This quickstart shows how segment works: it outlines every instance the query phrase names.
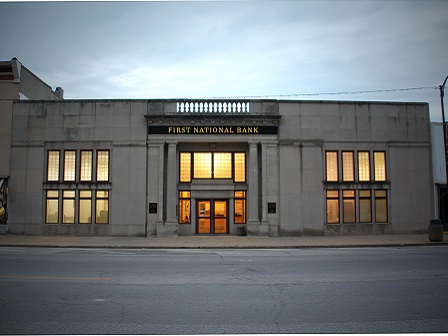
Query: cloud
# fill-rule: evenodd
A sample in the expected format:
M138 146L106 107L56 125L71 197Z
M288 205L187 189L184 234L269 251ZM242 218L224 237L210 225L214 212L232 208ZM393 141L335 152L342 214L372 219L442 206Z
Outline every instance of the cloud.
M1 59L9 59L16 55L26 66L51 85L64 87L67 98L153 98L235 96L368 90L433 85L441 82L448 71L446 60L448 45L444 42L448 24L448 1L342 1L262 1L202 2L98 2L0 3L0 27L7 37L0 51ZM403 100L425 99L423 92L411 92L406 95L394 95ZM345 96L332 96L331 99L351 99ZM429 92L427 98L433 100L434 92ZM439 106L433 104L436 116Z

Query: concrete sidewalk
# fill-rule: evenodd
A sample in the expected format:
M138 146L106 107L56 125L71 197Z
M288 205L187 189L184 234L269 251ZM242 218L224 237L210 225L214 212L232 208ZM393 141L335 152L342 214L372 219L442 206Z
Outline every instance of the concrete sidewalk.
M444 234L443 242L430 242L427 234L419 235L390 235L356 236L312 237L271 237L267 238L231 236L186 236L175 238L152 238L130 237L84 237L62 236L27 236L6 234L0 236L0 246L31 247L59 247L82 248L129 248L162 249L192 248L197 249L238 248L304 248L327 247L359 247L422 246L448 245L448 234Z

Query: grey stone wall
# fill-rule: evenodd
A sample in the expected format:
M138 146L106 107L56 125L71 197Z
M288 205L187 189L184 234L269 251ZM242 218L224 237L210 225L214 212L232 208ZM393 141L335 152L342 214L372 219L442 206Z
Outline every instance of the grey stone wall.
M292 101L250 101L251 116L281 116L278 135L195 136L147 135L147 122L144 115L155 116L154 122L158 123L158 115L168 123L178 116L175 100L83 100L79 101L23 101L14 103L12 119L10 201L10 232L32 234L108 235L119 236L155 236L163 231L164 220L170 219L169 234L194 234L194 227L179 227L176 223L175 200L178 172L178 157L172 150L209 148L210 143L247 150L248 219L253 233L286 236L349 234L411 233L424 232L432 215L431 147L428 105L420 103L383 103ZM105 226L68 224L51 225L45 224L45 189L55 186L46 182L46 153L48 149L110 150L110 181L100 186L109 190L110 224ZM325 150L350 151L386 151L387 179L384 183L372 183L366 187L388 189L388 223L327 225L325 188L361 188L360 183L337 183L330 186L325 181ZM203 197L204 186L192 185L194 197ZM210 119L195 115L195 122L221 122L218 118ZM77 188L78 181L71 184L59 182L59 188ZM158 213L148 213L149 203L157 203ZM276 204L276 212L267 212L267 203ZM250 173L257 172L257 181L252 181ZM259 195L253 196L250 191L259 190ZM163 178L175 179L166 184ZM164 195L167 189L173 197Z
M68 101L60 102L38 101L15 102L12 124L11 162L9 229L11 233L28 234L67 234L90 235L144 236L146 219L146 125L144 117L148 109L147 101ZM100 186L110 190L109 200L110 224L105 226L95 225L60 224L56 225L45 224L45 207L46 151L49 149L65 150L70 149L85 150L105 149L110 150L110 183ZM59 188L76 188L79 180L74 183L59 183Z
M432 215L432 207L431 147L428 105L421 103L388 103L314 102L287 102L279 103L281 118L279 139L280 201L281 217L280 234L285 235L359 234L410 233L424 232ZM325 174L325 150L350 151L386 151L387 182L382 185L378 183L368 187L385 187L388 191L388 201L389 221L385 224L346 224L334 225L326 225ZM360 184L350 187L340 183L336 188L357 188Z

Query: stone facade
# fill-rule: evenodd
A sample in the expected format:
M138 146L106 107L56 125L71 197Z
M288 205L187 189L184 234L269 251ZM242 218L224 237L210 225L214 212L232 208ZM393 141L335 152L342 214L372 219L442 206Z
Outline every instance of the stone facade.
M433 215L432 210L431 142L428 105L421 103L308 101L257 100L235 101L133 100L17 100L13 102L9 196L9 232L19 234L54 235L167 237L199 234L199 201L204 200L218 200L226 204L226 234L244 234L260 236L289 236L406 233L423 233ZM180 181L180 155L184 153L208 152L245 153L245 182L236 182L231 179L196 179L186 182ZM79 162L82 151L93 152L93 167L98 150L108 152L108 181L80 181ZM79 207L82 191L93 193L90 199L93 218L99 201L107 204L107 223L98 223L93 219L82 225ZM190 224L179 224L179 191L188 191L190 196ZM76 152L76 179L67 182L62 175L65 168L63 156L66 151ZM236 190L245 191L246 219L244 224L234 223ZM337 152L339 181L327 181L326 156L327 151ZM60 177L56 182L48 179L48 155L51 151L60 153ZM57 223L47 223L48 190L59 191L56 203L59 209ZM361 182L358 173L358 152L369 153L371 180ZM338 223L328 223L328 191L338 191ZM343 181L342 152L353 152L353 181ZM384 152L386 179L375 181L374 154ZM73 222L63 223L64 203L74 204ZM361 204L370 204L371 220L361 220ZM350 204L354 204L354 221L344 217ZM387 213L377 222L376 211L385 204ZM101 200L96 191L107 191L107 201ZM75 191L73 199L64 198L64 191ZM370 198L360 200L362 190L368 190ZM345 191L353 191L353 198L345 199Z

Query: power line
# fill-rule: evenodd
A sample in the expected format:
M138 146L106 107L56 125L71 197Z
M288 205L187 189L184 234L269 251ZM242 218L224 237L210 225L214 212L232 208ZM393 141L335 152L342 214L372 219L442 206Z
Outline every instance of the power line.
M241 99L245 98L252 99L256 99L272 97L284 97L315 96L341 95L343 95L373 93L398 92L401 91L412 91L433 89L438 90L438 86L427 86L423 87L404 88L386 89L369 90L351 91L330 92L310 93L300 93L290 94L254 95L241 96L229 97L210 97L207 99L224 99L222 98L231 99Z

